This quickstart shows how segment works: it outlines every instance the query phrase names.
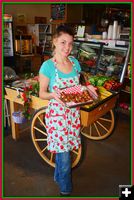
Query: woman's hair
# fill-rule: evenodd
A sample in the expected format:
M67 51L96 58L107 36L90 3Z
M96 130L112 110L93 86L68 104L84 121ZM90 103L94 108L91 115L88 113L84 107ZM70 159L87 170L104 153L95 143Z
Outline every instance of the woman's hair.
M58 37L59 36L63 33L64 33L68 34L74 38L74 32L73 30L70 26L66 25L62 25L64 24L58 26L54 35L54 37Z
M57 38L63 34L63 33L68 34L74 38L74 32L73 30L70 26L66 25L62 25L64 24L60 25L56 28L55 34L54 32L53 37L53 39ZM53 52L55 48L52 41L52 46Z

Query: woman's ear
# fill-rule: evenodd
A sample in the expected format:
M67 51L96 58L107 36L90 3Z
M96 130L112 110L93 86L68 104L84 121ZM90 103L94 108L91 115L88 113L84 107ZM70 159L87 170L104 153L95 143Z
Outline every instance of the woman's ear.
M57 38L53 38L53 46L56 46Z

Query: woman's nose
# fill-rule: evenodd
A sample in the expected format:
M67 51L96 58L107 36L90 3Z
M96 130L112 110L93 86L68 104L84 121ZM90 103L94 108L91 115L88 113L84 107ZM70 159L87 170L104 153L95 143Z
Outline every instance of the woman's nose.
M66 49L69 49L70 47L70 45L68 44L66 44Z

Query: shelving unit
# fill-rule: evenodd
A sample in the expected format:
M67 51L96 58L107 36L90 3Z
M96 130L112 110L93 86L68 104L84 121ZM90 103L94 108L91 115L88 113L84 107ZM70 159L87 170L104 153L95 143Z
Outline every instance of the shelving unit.
M33 37L33 38L35 45L42 48L42 51L43 53L46 43L48 46L49 42L46 42L51 40L52 29L52 25L50 24L28 24L27 27L29 35L30 33Z

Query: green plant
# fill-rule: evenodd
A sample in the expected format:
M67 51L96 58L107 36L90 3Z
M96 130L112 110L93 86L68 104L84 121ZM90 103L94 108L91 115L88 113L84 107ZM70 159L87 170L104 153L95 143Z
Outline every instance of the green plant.
M22 94L22 99L24 102L24 108L22 112L25 118L29 120L30 120L32 115L31 113L31 109L30 105L32 100L31 99L31 95L37 96L38 98L39 90L39 82L35 83L32 85L24 87L24 90Z

